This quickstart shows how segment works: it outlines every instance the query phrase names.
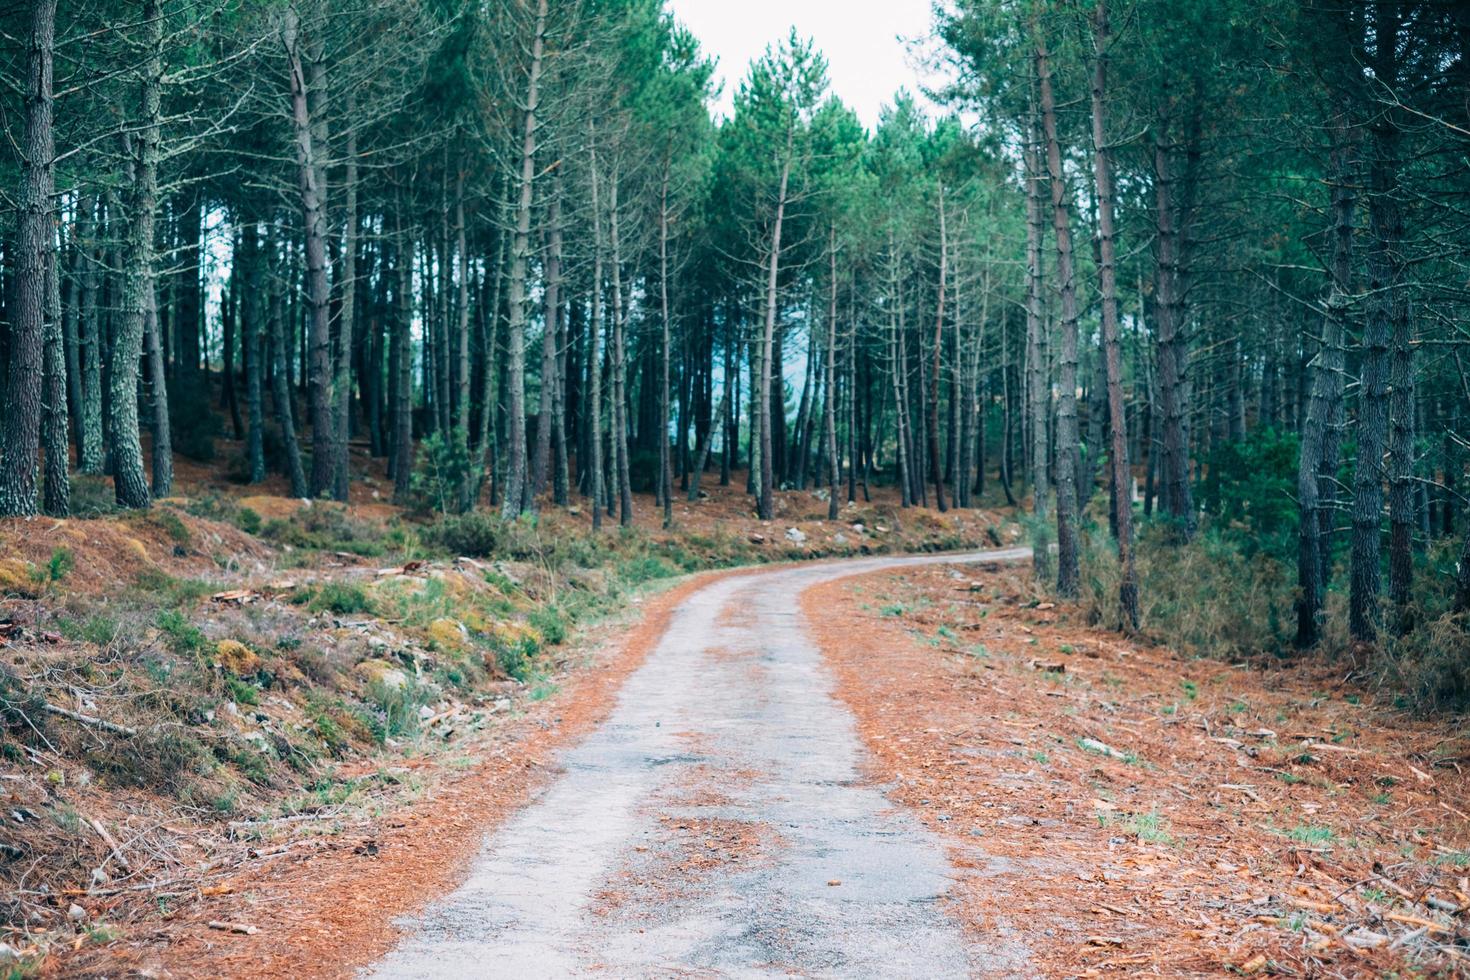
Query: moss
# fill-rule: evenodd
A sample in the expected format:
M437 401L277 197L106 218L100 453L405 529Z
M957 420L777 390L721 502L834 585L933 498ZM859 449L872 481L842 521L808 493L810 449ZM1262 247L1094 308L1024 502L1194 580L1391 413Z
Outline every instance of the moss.
M217 643L215 647L216 664L235 677L252 677L261 670L262 662L260 658L251 648L236 640L226 639Z

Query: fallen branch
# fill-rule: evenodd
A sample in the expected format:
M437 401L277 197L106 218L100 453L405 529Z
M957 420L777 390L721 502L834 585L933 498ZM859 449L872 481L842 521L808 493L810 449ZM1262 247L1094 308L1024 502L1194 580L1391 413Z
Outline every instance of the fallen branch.
M258 927L248 924L227 922L223 921L210 921L207 925L211 929L238 934L249 935L254 935L259 932Z
M125 870L130 870L130 866L116 841L97 818L83 817L89 826L95 831L108 847L120 867Z
M119 735L130 737L135 737L139 734L137 730L127 726L121 725L55 705L48 702L43 702L43 709L48 713L64 717L85 725L98 728Z

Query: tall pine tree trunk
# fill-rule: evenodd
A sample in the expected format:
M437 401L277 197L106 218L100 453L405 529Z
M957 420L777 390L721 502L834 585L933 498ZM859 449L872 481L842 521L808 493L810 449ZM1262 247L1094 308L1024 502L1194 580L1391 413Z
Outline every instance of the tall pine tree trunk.
M142 12L143 45L146 52L141 63L140 119L135 138L124 141L132 172L131 206L123 258L121 307L111 350L109 404L111 420L111 458L117 503L126 508L147 508L152 500L144 470L138 416L139 372L151 295L154 290L154 241L157 200L157 171L160 149L162 60L162 17L159 0L145 0Z
M1138 585L1133 553L1131 481L1127 443L1127 427L1122 386L1122 362L1116 276L1113 181L1111 171L1111 152L1107 142L1107 62L1111 37L1105 0L1097 0L1093 13L1095 56L1091 96L1095 178L1100 262L1099 270L1108 414L1110 433L1110 468L1114 522L1122 574L1119 597L1125 629L1138 628Z
M53 125L53 59L56 0L30 0L28 48L23 95L26 120L18 212L14 282L7 311L11 320L11 329L3 438L0 444L0 515L21 516L37 513L37 477L43 407L43 382L47 297L47 271L56 247L51 219L55 163Z
M1057 416L1057 495L1058 593L1067 598L1077 596L1080 584L1077 489L1078 433L1076 396L1078 359L1078 312L1069 209L1059 141L1049 53L1045 42L1038 35L1036 55L1040 92L1040 106L1050 182L1054 237L1056 241L1058 288L1061 299L1061 350L1059 362L1060 389Z

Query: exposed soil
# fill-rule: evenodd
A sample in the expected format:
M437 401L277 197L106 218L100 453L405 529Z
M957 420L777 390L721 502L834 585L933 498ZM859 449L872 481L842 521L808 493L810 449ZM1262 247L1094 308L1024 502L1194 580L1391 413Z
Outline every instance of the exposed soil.
M1364 692L1341 687L1327 667L1192 661L1079 624L1069 610L1036 600L1026 567L959 568L933 566L819 585L802 598L870 754L871 774L949 842L953 864L965 869L950 908L978 940L1007 935L1027 947L1029 971L1048 976L1117 974L1212 975L1228 972L1306 976L1377 976L1397 971L1462 974L1470 963L1470 815L1469 743L1463 722L1417 722Z

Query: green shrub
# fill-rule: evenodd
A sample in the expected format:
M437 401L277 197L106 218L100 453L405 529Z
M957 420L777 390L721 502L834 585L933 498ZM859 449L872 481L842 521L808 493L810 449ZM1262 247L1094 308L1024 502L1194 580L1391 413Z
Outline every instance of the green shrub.
M495 555L504 535L503 525L497 518L483 511L474 511L465 514L446 517L429 526L424 535L425 540L457 556L483 558Z
M364 588L354 583L340 582L327 582L317 589L308 602L308 608L316 612L331 612L339 615L372 614L375 609L375 604Z
M156 625L164 635L169 646L174 652L181 655L196 656L204 651L207 645L207 639L204 633L190 621L184 613L174 609L166 609L159 612L156 619Z
M529 613L527 618L530 625L538 631L547 645L557 646L565 642L567 631L566 616L560 608L554 605L548 605L535 608Z
M617 575L629 585L640 585L652 581L677 576L680 571L663 559L652 555L646 555L641 557L620 562L617 567Z
M47 575L48 581L53 583L61 581L75 565L75 557L72 551L65 547L59 547L53 550L47 565Z

